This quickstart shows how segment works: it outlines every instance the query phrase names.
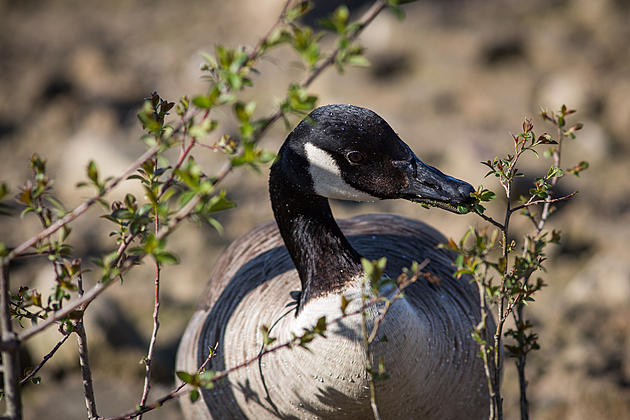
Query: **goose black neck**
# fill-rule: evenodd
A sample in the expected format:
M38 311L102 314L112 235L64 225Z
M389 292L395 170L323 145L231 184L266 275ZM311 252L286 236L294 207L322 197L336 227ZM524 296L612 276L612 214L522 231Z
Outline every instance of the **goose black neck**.
M334 219L327 199L305 191L290 180L280 165L274 165L271 170L269 185L272 208L279 230L300 277L302 289L298 311L311 299L340 291L353 279L362 274L361 257L344 236Z

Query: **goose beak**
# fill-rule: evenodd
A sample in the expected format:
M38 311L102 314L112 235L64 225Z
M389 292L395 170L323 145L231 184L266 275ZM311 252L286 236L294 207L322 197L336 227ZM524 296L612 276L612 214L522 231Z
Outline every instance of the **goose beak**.
M426 164L421 161L413 154L411 160L394 162L395 166L402 170L407 179L407 186L400 191L401 198L407 199L413 201L435 201L455 205L463 205L475 203L475 200L471 195L475 190L471 185L463 181L444 174L437 169Z

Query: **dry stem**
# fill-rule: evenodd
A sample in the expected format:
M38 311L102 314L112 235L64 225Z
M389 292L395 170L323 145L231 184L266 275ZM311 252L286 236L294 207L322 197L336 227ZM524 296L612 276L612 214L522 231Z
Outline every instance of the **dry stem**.
M155 260L154 300L153 325L153 329L148 350L147 355L144 361L145 365L145 378L143 391L140 403L141 409L146 404L150 390L151 384L151 369L155 345L159 328L160 290L160 274L161 270L159 261ZM159 235L159 220L157 208L155 210L155 234ZM142 414L137 418L142 419Z
M44 365L56 352L65 342L70 337L71 333L65 333L61 339L53 348L49 353L44 356L42 360L27 376L20 380L19 384L22 385L26 384Z
M3 259L1 265L0 288L0 324L3 344L7 344L7 348L2 350L2 364L4 384L4 395L6 402L6 417L13 420L18 420L22 418L22 412L21 399L18 382L19 374L19 350L20 340L13 331L11 323L9 301L10 303L9 288L9 263L8 259Z
M84 394L88 417L90 420L98 418L94 393L93 388L93 384L88 354L88 348L87 337L83 322L83 310L81 316L74 325L74 331L77 335L78 347L80 364L82 376L82 381L84 389ZM78 293L80 297L84 294L82 274L78 274ZM75 262L80 264L80 260L75 260ZM82 273L80 269L78 273Z

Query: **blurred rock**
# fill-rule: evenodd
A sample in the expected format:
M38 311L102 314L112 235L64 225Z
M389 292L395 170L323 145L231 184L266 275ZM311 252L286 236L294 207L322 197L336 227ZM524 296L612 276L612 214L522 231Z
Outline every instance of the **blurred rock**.
M575 277L571 281L567 287L563 296L565 300L571 303L584 303L593 301L600 305L607 307L612 307L630 302L630 261L625 253L605 254L600 253L591 259L590 263Z
M387 52L371 57L370 62L370 73L374 79L376 79L382 82L393 81L398 81L400 77L407 75L413 71L412 66L412 60L409 56L408 52Z
M102 179L122 173L133 162L128 153L121 149L117 143L119 135L116 127L117 121L115 113L107 108L97 107L81 121L81 129L74 134L66 143L57 176L57 187L64 196L72 196L76 194L76 184L87 180L86 171L86 165L91 159L95 162L99 171L99 175ZM140 185L123 182L122 187L122 192L131 192L142 197L142 190ZM93 193L91 187L86 187L79 190L85 195Z
M606 96L605 102L606 106L606 114L605 114L607 126L618 140L624 143L626 148L630 147L630 79L621 77L610 84Z
M564 104L573 109L579 110L582 112L590 108L592 99L589 90L591 83L584 75L575 72L561 71L550 75L543 80L538 87L535 100L536 103L545 108L552 110L558 110Z
M483 49L481 58L483 63L488 66L494 66L526 58L523 41L519 36L513 35L508 35L506 36L496 37L486 42Z
M584 125L583 129L578 132L575 140L568 140L573 141L582 149L578 152L573 152L574 155L584 156L588 160L590 164L594 164L609 157L611 152L612 146L611 140L600 124L592 120L588 120L584 121L580 120ZM575 118L579 119L579 115Z

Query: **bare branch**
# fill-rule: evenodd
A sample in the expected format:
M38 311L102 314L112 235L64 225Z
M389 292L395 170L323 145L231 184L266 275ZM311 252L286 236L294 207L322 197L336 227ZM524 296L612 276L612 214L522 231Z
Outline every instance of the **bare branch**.
M484 213L475 212L475 214L476 214L486 221L490 223L501 230L503 230L504 229L504 225L498 222L492 218L483 214Z
M25 377L18 383L21 385L23 385L29 382L29 380L37 374L37 373L44 365L56 352L65 342L70 337L71 333L65 333L61 339L53 348L49 353L45 355L40 363Z
M148 399L151 385L151 369L154 349L160 324L159 323L160 295L160 273L161 271L160 264L156 259L155 264L154 297L153 328L152 333L146 357L144 361L145 365L145 378L142 396L139 407L144 407ZM159 234L159 216L156 208L155 213L155 235ZM142 420L142 415L140 415L138 419Z
M510 209L510 212L514 212L527 207L544 203L545 205L561 201L567 200L571 198L577 194L577 190L573 192L564 196L552 199L547 198L547 199L536 200L522 204Z
M104 420L127 420L132 419L161 406L164 403L168 401L180 397L186 393L181 390L189 384L181 383L174 390L155 401L144 405L139 409L128 412L115 417L103 419ZM197 371L197 373L201 373L216 352L210 352L207 358ZM215 351L218 346L217 342L215 346Z
M13 331L10 317L9 274L9 259L2 259L1 265L0 282L0 324L3 344L11 344L10 348L3 349L2 354L2 365L4 385L4 397L6 400L6 415L9 419L13 419L17 420L22 418L22 412L21 399L18 382L19 374L19 339Z
M183 384L177 388L169 393L158 399L152 402L147 404L140 409L127 412L118 416L102 419L105 420L129 420L162 406L166 402L180 397L186 394L188 390L187 389L183 389L186 384Z
M376 396L374 378L373 370L374 368L372 360L372 353L369 347L369 342L367 330L367 319L366 310L361 311L362 320L361 324L363 343L365 355L367 362L365 368L368 379L370 395L370 403L373 415L375 420L381 420L381 419L376 400ZM362 292L361 296L362 300L362 306L365 307L367 292ZM364 282L362 287L367 288L369 279L365 278ZM388 305L386 309L390 309Z
M551 192L556 185L559 178L554 176L551 180L551 184L550 193L549 197L547 198L543 207L542 214L537 226L537 233L541 232L551 212L551 202L552 204ZM564 135L563 131L560 125L556 123L558 140L558 147L553 150L552 159L553 157L554 167L559 168L560 166L561 158L562 146Z
M82 320L79 320L75 325L74 330L77 335L80 362L86 407L89 419L94 419L98 418L93 388L93 385L90 366L88 355L88 349L87 338Z
M92 380L91 369L88 354L88 348L87 337L83 321L83 311L81 317L74 325L74 331L77 335L78 347L80 364L82 376L82 381L84 389L84 394L88 417L90 420L98 418ZM80 297L84 295L82 274L79 274L78 279L78 293ZM80 264L80 260L75 260L75 263Z

